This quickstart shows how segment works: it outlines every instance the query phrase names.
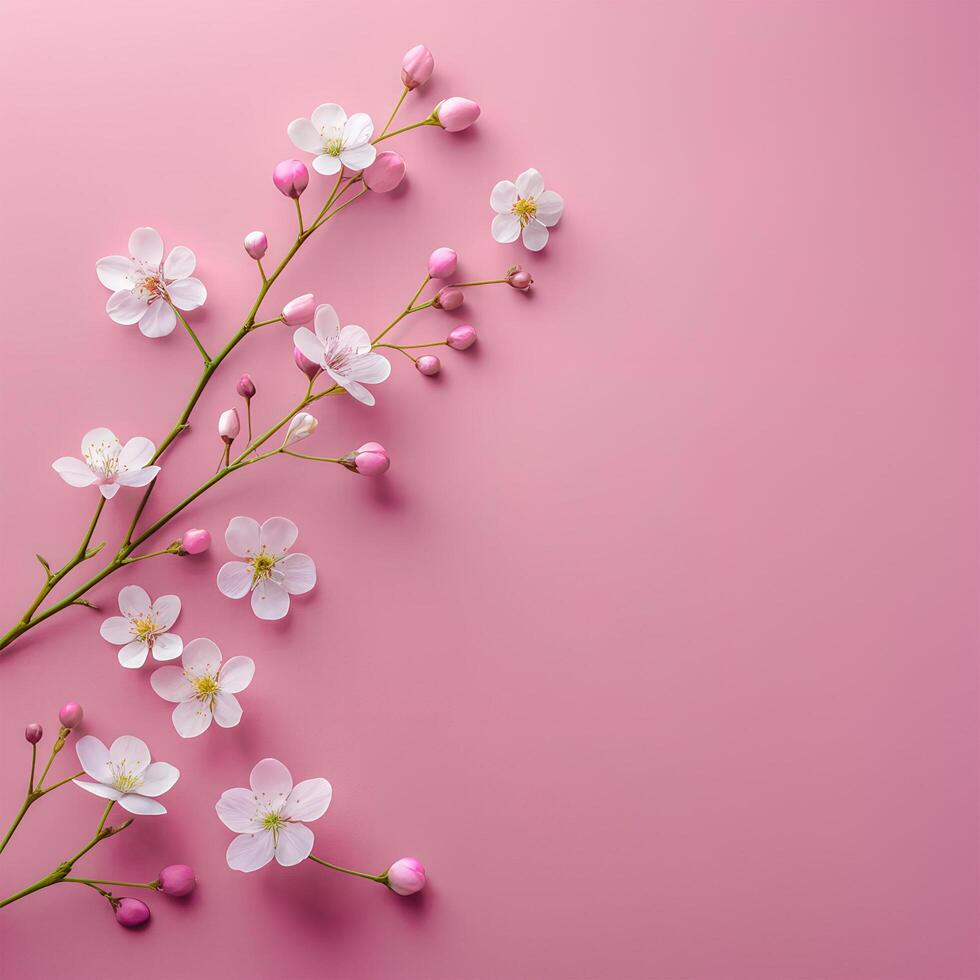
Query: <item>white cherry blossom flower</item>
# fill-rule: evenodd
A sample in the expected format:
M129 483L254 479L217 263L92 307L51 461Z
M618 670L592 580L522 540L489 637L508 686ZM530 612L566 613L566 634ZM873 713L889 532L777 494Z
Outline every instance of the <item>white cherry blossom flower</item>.
M507 180L500 181L493 188L490 199L491 207L497 214L492 223L492 235L497 242L505 244L514 242L520 235L526 248L532 251L538 251L544 248L549 238L549 228L557 224L561 217L564 204L563 199L555 192L545 190L543 176L536 170L532 168L522 173L515 183Z
M356 113L349 118L343 108L333 103L325 103L315 108L310 119L300 118L290 123L287 130L289 137L296 147L315 156L312 166L318 172L325 175L337 174L344 165L351 171L362 171L374 162L377 150L371 142L373 123L370 116L364 113Z
M391 366L385 357L372 351L371 339L362 327L355 325L340 326L339 316L330 304L322 304L317 307L314 318L314 332L302 326L294 332L294 344L304 356L324 370L336 384L346 389L351 396L369 406L374 405L375 397L362 385L381 383L390 376Z
M282 517L271 517L260 526L253 518L238 516L231 520L225 532L225 541L231 553L246 560L227 562L218 572L217 583L220 591L229 598L238 599L251 592L251 607L257 617L266 620L279 620L289 612L290 595L304 594L313 588L316 582L316 570L312 559L306 554L287 554L298 536L298 527L291 521Z
M157 661L167 661L179 657L183 649L183 642L180 636L169 631L180 613L181 603L177 595L164 595L153 602L144 589L136 585L128 585L121 590L118 597L119 608L122 615L108 618L100 626L100 635L109 642L123 647L118 654L119 663L124 667L136 669L142 666L151 652Z
M96 264L98 278L105 287L113 291L107 303L106 310L112 320L121 324L139 323L140 332L151 339L166 336L174 330L177 320L173 307L183 311L193 310L203 305L207 297L206 288L200 280L192 276L196 263L194 252L184 246L175 246L164 261L164 244L159 232L149 226L134 229L128 244L130 257L116 255L102 258Z
M104 498L110 499L116 494L120 486L142 487L151 482L160 471L160 466L148 465L156 451L153 443L145 437L134 437L123 446L111 430L100 427L87 432L81 442L82 459L71 457L62 457L52 462L52 467L70 486L81 487L97 485Z
M163 794L175 784L180 774L177 768L165 762L150 763L150 751L143 741L133 736L119 736L108 749L96 736L87 735L78 740L76 751L83 770L96 782L90 783L77 778L73 780L76 785L97 796L114 801L131 813L143 815L163 814L168 811L154 798Z
M189 642L183 651L182 667L168 666L155 670L149 679L154 690L162 699L178 703L172 714L173 727L183 738L192 738L202 734L210 727L212 719L223 728L235 727L241 720L242 708L235 694L247 688L253 679L255 668L254 660L246 656L234 656L222 665L221 651L211 639L198 638Z
M321 777L305 780L294 786L291 774L284 764L275 759L265 758L255 766L250 775L250 790L242 787L225 790L215 807L219 819L231 830L239 834L230 844L225 855L230 869L247 872L258 870L275 858L281 866L293 866L305 860L312 851L315 836L305 823L319 818L325 813L331 801L332 789L329 782Z

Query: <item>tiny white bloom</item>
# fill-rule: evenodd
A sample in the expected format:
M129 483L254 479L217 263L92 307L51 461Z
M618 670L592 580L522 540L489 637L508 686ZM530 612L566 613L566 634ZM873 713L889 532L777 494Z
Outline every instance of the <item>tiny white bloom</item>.
M219 819L231 830L239 834L230 844L225 855L230 869L246 872L258 870L275 858L281 866L293 866L305 860L312 851L315 836L305 823L319 818L325 813L331 801L332 791L330 783L324 778L307 779L294 786L289 770L278 759L266 758L257 763L250 775L250 790L242 787L225 790L215 807Z
M107 302L106 310L112 320L121 324L139 323L140 332L152 339L171 334L177 322L172 306L183 311L193 310L203 305L207 297L206 288L199 279L192 277L197 259L190 249L183 246L174 247L164 261L164 242L155 228L141 227L132 232L128 245L130 257L116 255L102 258L96 264L98 278L105 287L113 291Z
M142 815L164 814L167 810L154 797L160 796L175 784L180 774L177 768L165 762L150 763L150 751L143 741L133 736L119 736L108 749L97 737L87 735L78 740L76 750L82 769L97 783L89 783L76 778L72 781L78 786L102 798L116 801L129 812Z
M206 638L198 638L189 642L183 651L182 661L183 667L171 666L162 667L154 671L149 680L154 690L162 699L178 703L172 714L173 727L184 738L196 737L209 729L213 718L223 729L237 726L242 716L242 708L235 694L244 690L252 681L255 669L254 660L245 656L234 656L223 665L221 652L214 642Z
M121 616L110 617L103 622L100 631L101 636L110 643L123 646L118 655L119 663L126 668L139 668L146 662L149 652L157 661L167 661L179 657L183 649L183 640L176 634L168 632L180 613L181 605L180 599L175 595L163 595L154 602L143 588L135 585L128 585L119 592L118 601Z
M96 428L86 433L81 442L82 459L71 457L62 457L52 462L52 467L70 486L85 487L95 484L105 498L111 499L121 486L142 487L151 482L160 471L160 466L148 465L155 453L155 445L144 437L133 437L123 447L113 432L106 428Z
M310 119L300 118L290 123L287 130L289 137L296 147L315 156L312 165L317 172L326 175L337 174L343 165L353 171L362 171L374 162L377 150L371 142L373 123L369 115L360 112L348 117L343 108L333 103L325 103L317 107L312 113Z
M322 368L335 383L346 389L351 396L369 406L374 405L375 397L362 385L381 383L390 376L391 366L385 357L372 351L371 339L362 327L355 325L340 326L340 319L331 304L320 304L315 311L313 332L306 327L299 327L293 335L294 344L304 356Z
M522 173L517 179L516 183L506 180L497 183L491 192L490 205L497 214L492 223L492 235L497 242L505 244L514 242L521 234L524 246L534 252L544 248L549 238L549 228L557 224L561 218L564 201L555 191L546 191L543 178L537 170L531 168Z
M283 449L312 435L318 425L318 420L309 413L299 412L290 421L284 441Z
M271 517L260 526L253 518L238 516L231 520L225 532L225 541L231 553L245 560L225 563L218 572L217 583L220 591L229 598L238 599L251 592L251 607L257 617L266 620L282 619L290 609L290 595L305 594L316 584L316 570L312 559L306 554L286 554L298 536L298 527L291 521L282 517Z

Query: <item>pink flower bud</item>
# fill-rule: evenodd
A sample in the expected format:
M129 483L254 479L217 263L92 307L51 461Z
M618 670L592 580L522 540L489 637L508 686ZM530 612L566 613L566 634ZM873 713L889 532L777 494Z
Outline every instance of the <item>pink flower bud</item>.
M384 193L392 191L402 182L406 173L406 164L401 155L394 151L385 151L378 154L373 164L362 172L363 182L371 191L378 193Z
M433 305L437 308L449 311L453 310L461 306L464 301L464 295L462 291L455 287L445 287L436 294L433 300Z
M453 276L457 270L458 256L455 250L447 247L440 247L432 252L428 261L428 273L431 278L444 280Z
M410 49L403 57L401 69L401 79L406 88L413 90L428 81L434 71L434 59L431 53L425 46L420 44Z
M529 289L533 283L533 279L529 273L520 269L522 268L518 265L508 269L506 277L508 283L514 288L525 291Z
M294 361L296 365L311 381L315 379L322 370L320 366L306 357L298 347L294 347Z
M130 898L122 898L115 908L115 916L119 924L127 928L138 928L150 920L150 908L142 901Z
M308 324L313 319L316 306L313 294L309 293L290 300L284 307L282 311L282 317L285 324L292 327Z
M62 726L68 729L72 729L76 727L81 723L83 716L83 709L79 704L72 702L68 702L59 710L59 720Z
M299 198L308 185L309 179L309 173L305 164L294 159L283 161L276 165L273 175L273 182L283 195L292 198Z
M229 409L222 413L219 418L218 425L218 433L222 440L229 444L231 444L241 431L240 421L237 409Z
M196 886L196 878L193 869L186 865L178 864L165 867L158 875L159 890L172 897L184 897L193 892Z
M390 460L386 450L380 443L370 442L361 446L354 453L354 467L357 473L371 477L383 475L390 467Z
M402 858L394 863L387 871L387 883L389 888L397 894L405 896L419 892L424 888L426 881L426 875L424 867L416 858Z
M244 243L245 250L250 257L257 261L261 259L265 254L268 247L268 240L266 234L260 231L254 231L245 236Z
M26 727L25 734L25 738L29 743L34 744L38 743L43 736L43 727L38 723L31 723Z
M474 327L470 325L465 324L455 327L449 334L447 340L448 346L456 350L464 351L473 345L477 339L477 334Z
M247 373L242 375L235 389L239 395L247 400L252 398L256 393L256 389L254 383Z
M211 536L208 530L194 528L185 532L181 540L181 544L180 553L188 555L195 555L200 554L208 550L211 544Z
M290 421L284 441L283 448L287 447L312 435L318 424L318 420L310 414L305 412L299 412Z
M468 99L459 97L451 97L439 103L433 111L432 116L440 126L449 132L458 132L466 129L476 121L482 112L478 104Z
M441 363L438 357L434 355L422 355L416 362L416 367L423 375L430 376L438 374L441 369Z

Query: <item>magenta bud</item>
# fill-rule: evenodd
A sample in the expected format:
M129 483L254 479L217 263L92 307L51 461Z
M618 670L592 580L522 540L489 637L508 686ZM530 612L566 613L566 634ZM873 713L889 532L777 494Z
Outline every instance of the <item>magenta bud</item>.
M480 117L481 109L478 104L468 99L459 97L452 97L439 103L433 111L432 118L444 129L449 132L456 132L464 130L473 124Z
M448 346L456 350L462 351L467 349L473 345L477 339L477 334L474 327L467 324L456 326L449 334L447 340Z
M184 897L193 892L196 886L196 878L193 869L189 866L181 864L166 866L158 875L159 890L172 897Z
M428 81L434 71L434 59L430 51L425 46L420 44L407 51L403 58L401 68L401 79L407 89L413 90Z
M130 898L122 898L115 907L115 916L119 924L127 928L137 928L149 921L151 913L149 907L142 901Z
M397 894L405 896L420 892L426 884L426 873L423 865L416 858L402 858L395 862L387 871L387 883L389 888Z
M374 442L369 442L358 448L353 455L355 472L371 477L383 475L390 468L390 460L386 450L381 444Z
M313 294L309 293L290 300L284 307L281 314L284 322L287 326L298 326L307 324L313 320L316 306Z
M25 739L32 744L36 744L43 738L43 727L38 723L31 723L26 727L25 734Z
M431 278L438 279L448 279L455 274L458 262L458 256L455 250L447 247L440 247L432 252L428 261L428 273Z
M83 716L83 709L79 704L72 702L68 702L59 710L59 721L64 728L71 729L75 728L81 723Z
M308 185L309 181L309 173L305 164L295 159L283 161L276 165L273 174L273 182L279 191L286 196L294 199L299 198Z
M533 283L533 279L529 273L525 271L524 272L519 265L508 269L506 277L508 283L514 288L525 291L529 289Z
M416 367L423 375L430 376L438 374L441 369L441 363L438 357L434 355L422 355L416 362Z
M245 250L250 257L257 261L261 259L265 254L268 247L268 240L266 234L260 231L254 231L245 236L244 243Z
M222 413L219 418L218 425L218 433L221 439L230 445L239 434L241 428L240 421L237 409L229 409Z
M235 389L239 395L247 400L252 398L256 393L256 388L253 381L248 374L243 374L240 379Z
M195 555L200 554L208 550L211 544L211 536L208 530L194 528L185 532L181 540L180 554Z
M433 300L433 305L437 308L449 311L456 309L462 305L464 301L464 295L462 291L455 287L445 287L436 294Z
M311 381L315 379L322 370L320 366L306 357L298 347L294 347L294 361L296 365Z
M362 172L363 182L374 193L385 193L394 190L404 179L406 172L406 164L401 155L394 151L385 151L378 154L373 164Z

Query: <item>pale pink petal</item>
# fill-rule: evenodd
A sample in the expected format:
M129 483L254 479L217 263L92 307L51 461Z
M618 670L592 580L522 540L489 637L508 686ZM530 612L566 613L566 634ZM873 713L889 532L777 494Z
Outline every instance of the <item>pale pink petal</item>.
M372 346L370 337L364 328L355 324L350 324L343 327L340 333L340 342L345 346L353 348L360 354L366 354L371 350Z
M263 809L278 809L285 801L293 787L293 781L290 773L286 766L278 760L273 758L265 758L255 765L250 774L250 785L253 792L258 798L258 802Z
M149 266L158 267L162 261L164 250L163 240L159 233L153 227L141 227L134 230L129 239L128 247L131 256Z
M134 736L125 735L117 738L109 748L109 762L114 765L122 765L127 769L140 775L150 763L150 753L147 745L140 739Z
M255 663L249 656L233 656L221 667L219 678L221 690L228 693L238 693L246 689L253 679L255 670Z
M112 483L108 484L102 484L98 487L99 491L105 499L112 499L116 494L120 488L120 485L116 483Z
M132 624L129 619L121 616L114 616L104 621L100 628L100 635L109 642L118 645L128 644L133 638Z
M194 697L195 691L192 685L187 679L182 668L175 666L166 666L154 670L150 677L150 684L154 691L162 698L168 701L179 703Z
M154 339L169 335L174 329L176 325L176 315L169 305L163 300L157 300L151 304L139 322L139 329L144 336Z
M371 384L380 383L386 380L391 372L391 364L384 356L374 353L359 356L352 365L348 376L350 380Z
M230 521L225 533L225 542L231 553L238 557L247 558L257 553L260 547L260 528L258 522L249 517L237 516Z
M246 872L250 872L260 869L272 860L274 852L273 836L270 831L262 831L255 834L242 834L232 840L226 852L226 862L231 869Z
M96 263L97 276L100 282L107 288L114 291L123 289L130 290L135 283L137 272L136 267L130 258L116 255L102 258Z
M111 774L109 767L109 749L96 736L86 735L79 739L76 745L76 753L83 770L91 777L100 782L110 778Z
M359 172L374 164L377 153L375 145L368 144L352 148L346 148L341 151L339 159L342 164L352 171Z
M121 486L139 487L147 485L158 475L161 470L160 466L152 465L154 466L146 466L141 469L121 472L116 477L116 482Z
M369 143L373 134L373 123L371 117L365 113L355 113L345 122L343 130L343 142L345 149L361 147Z
M314 333L305 327L300 327L294 333L293 338L294 346L306 357L316 365L324 366L325 348L324 343L318 339Z
M122 588L118 596L119 609L123 616L130 617L143 617L148 615L152 608L151 600L148 594L142 587L135 585L129 585Z
M288 819L302 821L311 821L319 818L325 813L331 801L332 795L332 786L325 778L314 778L302 781L293 788L288 797L282 815Z
M323 147L319 132L309 119L300 118L292 121L287 128L287 134L296 147L306 152L313 153L319 153Z
M502 180L497 183L492 190L490 200L491 208L499 214L510 214L513 206L517 199L518 195L516 186L513 182L506 180Z
M195 676L211 675L216 676L220 669L222 658L220 650L214 642L207 638L197 638L190 641L184 649L182 660L184 669Z
M283 586L273 581L267 579L259 583L253 590L251 596L251 607L257 618L270 621L283 618L288 612L290 605L289 595Z
M284 554L295 542L298 535L298 528L292 521L283 517L271 517L261 525L259 537L260 546L275 555Z
M156 661L163 662L176 659L181 656L183 649L183 642L180 636L172 632L162 634L155 637L152 646L153 657Z
M289 824L278 830L278 839L275 849L275 857L279 864L287 867L296 865L308 858L312 850L314 842L313 832L303 824Z
M185 246L178 246L171 250L164 263L163 270L166 280L174 280L185 279L193 274L196 263L196 258L194 252Z
M174 306L183 311L191 311L204 305L207 298L207 290L203 283L197 278L191 277L178 280L168 285L167 291Z
M499 214L494 217L491 227L492 236L498 243L507 244L516 241L521 231L520 219L515 214Z
M375 397L371 392L358 382L348 378L341 378L331 372L331 375L337 383L344 387L351 396L359 402L368 406L373 406L375 403Z
M149 647L146 641L142 640L133 640L121 648L118 652L117 657L121 666L130 669L137 669L143 666L147 659L149 651Z
M336 174L342 169L342 164L339 158L328 154L322 154L315 157L312 162L313 169L322 175L331 176Z
M148 308L148 299L133 292L129 289L119 289L111 294L106 303L106 312L113 321L125 325L136 323L144 316Z
M175 729L182 738L191 738L199 736L209 728L212 720L212 713L206 705L195 698L178 704L172 714L172 721Z
M539 251L545 247L549 238L549 232L547 227L535 219L532 219L524 229L522 235L522 239L526 248L531 251Z
M62 457L52 462L52 467L67 484L77 487L86 487L96 482L97 477L83 461L72 457Z
M182 603L177 595L166 595L158 598L152 605L153 617L161 629L165 631L173 625L180 613Z
M560 195L552 191L546 191L536 199L537 210L535 218L548 228L557 224L562 215L564 203Z
M98 461L109 458L117 458L122 448L115 434L106 427L97 427L85 433L81 442L81 453L83 458Z
M77 786L91 793L104 799L119 800L122 794L113 787L105 785L101 783L90 783L76 778L71 781Z
M325 103L318 106L311 114L311 122L314 128L321 133L326 130L337 129L342 134L348 118L342 107L334 103Z
M143 781L139 787L140 796L155 797L161 795L172 787L179 778L180 772L175 766L165 762L158 762L150 764L142 775Z
M214 713L214 720L220 727L227 728L238 726L243 713L240 703L233 694L221 692L215 696Z
M217 577L217 585L222 594L233 599L239 599L246 595L251 587L253 573L250 566L243 562L232 561L224 564L219 570Z
M245 833L259 831L262 825L258 817L258 805L254 794L251 790L241 787L225 790L215 805L216 813L223 824L231 830L237 833Z
M314 319L315 336L325 343L340 331L340 319L333 306L329 304L319 304L316 309ZM319 358L315 359L319 362Z
M290 595L300 595L308 592L315 586L317 578L314 562L308 555L297 553L288 555L277 564L276 568L284 574L282 585Z
M519 197L527 199L527 198L536 199L544 190L544 181L542 176L535 168L530 168L521 174L516 181L516 187Z
M142 468L149 464L155 452L155 444L145 437L133 437L121 448L118 458L118 464L120 468L129 470Z
M137 794L126 794L119 798L118 803L121 807L131 813L138 815L161 815L167 812L166 808L156 800Z

